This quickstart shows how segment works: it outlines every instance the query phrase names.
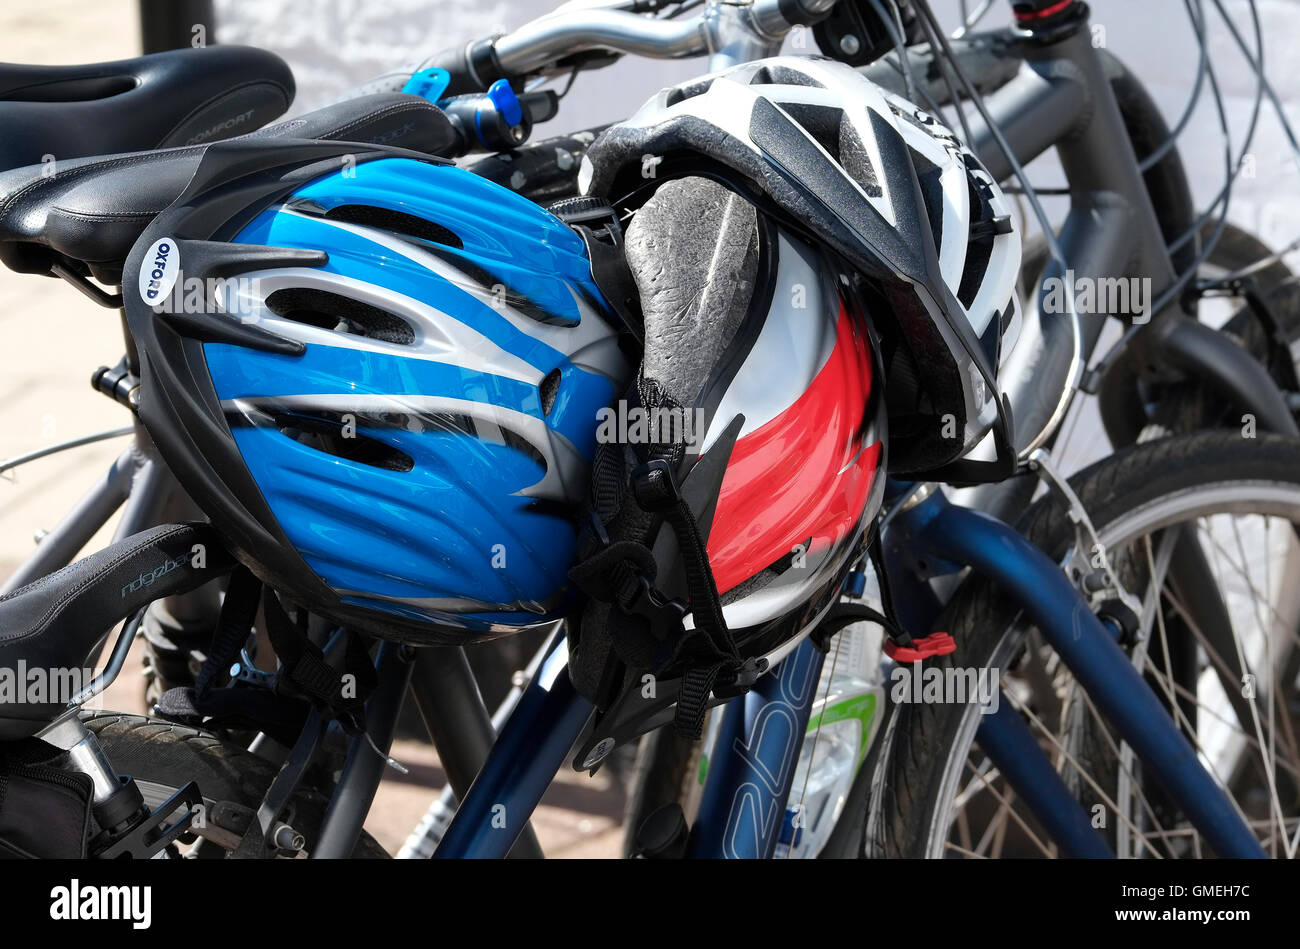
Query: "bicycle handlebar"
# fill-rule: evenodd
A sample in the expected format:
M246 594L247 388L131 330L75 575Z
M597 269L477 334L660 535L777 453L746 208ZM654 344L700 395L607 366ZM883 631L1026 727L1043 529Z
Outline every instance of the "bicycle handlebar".
M838 0L755 0L751 4L729 6L734 19L722 18L711 3L705 11L682 21L643 16L643 12L668 5L660 0L626 0L618 3L561 8L536 19L508 33L443 51L423 62L420 68L438 67L452 76L447 95L483 92L497 79L521 80L553 71L584 53L630 54L665 59L699 56L714 52L745 30L769 42L777 44L794 25L810 25L827 15Z
M705 0L703 11L681 20L647 16L672 6L675 0L574 0L507 33L440 51L412 69L395 71L376 78L351 94L402 91L414 73L435 68L446 72L449 81L439 94L444 98L481 96L503 79L519 90L527 80L571 70L601 67L626 54L665 59L713 55L713 69L775 53L786 34L796 26L810 26L830 16L838 0ZM549 115L532 117L536 122L554 116L555 96L551 96ZM1013 5L1032 8L1040 0L1012 0ZM488 143L468 141L465 148L479 149ZM1059 0L1045 7L1055 14Z
M509 75L525 75L546 68L557 60L572 54L597 49L604 49L656 58L677 58L701 55L708 51L703 14L680 21L648 18L631 13L615 11L576 11L572 13L557 13L535 20L512 32L498 38L493 45L499 65Z

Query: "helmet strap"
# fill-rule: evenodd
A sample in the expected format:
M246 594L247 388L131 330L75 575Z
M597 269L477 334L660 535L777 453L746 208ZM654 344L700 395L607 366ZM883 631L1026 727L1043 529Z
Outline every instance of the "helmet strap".
M673 474L673 467L667 459L657 458L636 467L632 472L631 483L636 503L645 511L660 515L674 532L682 558L696 636L681 636L678 654L685 662L685 671L676 704L674 728L679 736L692 740L700 738L711 692L734 695L747 690L762 672L760 660L743 661L726 622L704 541L694 514L682 496Z

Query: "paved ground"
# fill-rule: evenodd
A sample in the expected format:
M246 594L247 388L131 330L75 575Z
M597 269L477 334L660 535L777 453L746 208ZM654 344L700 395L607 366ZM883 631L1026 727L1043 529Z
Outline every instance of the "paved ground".
M0 462L58 441L130 424L125 410L89 388L89 376L97 366L116 363L123 350L116 314L93 305L61 280L18 276L0 267ZM93 62L121 58L139 53L135 0L58 0L40 4L24 2L0 4L0 61L43 63ZM29 464L0 479L0 580L7 576L32 551L35 532L52 526L110 464L127 442L123 438ZM622 799L608 778L562 773L535 816L534 824L545 851L552 856L611 856L619 851ZM394 853L446 780L431 746L415 741L398 741L392 754L412 772L404 777L393 770L382 786L366 828ZM102 699L102 707L143 713L140 667L134 658ZM89 549L101 548L111 537L111 524L90 543Z
M100 365L116 363L123 350L117 315L92 304L60 280L18 276L0 267L0 461L69 438L130 424L123 409L90 389L90 373ZM0 61L50 63L109 60L138 53L136 5L132 0L55 0L51 3L7 3L0 6ZM0 573L9 573L32 549L34 531L52 526L113 460L126 442L120 439L34 463L0 478Z

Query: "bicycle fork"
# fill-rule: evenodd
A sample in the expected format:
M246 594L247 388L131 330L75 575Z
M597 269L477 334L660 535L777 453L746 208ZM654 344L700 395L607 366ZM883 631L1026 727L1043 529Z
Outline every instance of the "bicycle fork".
M1014 598L1102 712L1220 856L1230 858L1262 858L1267 855L1226 793L1216 784L1160 700L1055 562L1009 526L984 514L952 504L937 490L897 514L893 528L901 532L907 549L971 568L993 581ZM1008 761L1007 776L1035 813L1052 815L1044 823L1060 845L1071 855L1096 856L1102 852L1079 830L1086 821L1079 803L1068 792L1038 744L1011 729L1003 716L987 716L978 735L985 750ZM1060 813L1067 799L1078 814Z

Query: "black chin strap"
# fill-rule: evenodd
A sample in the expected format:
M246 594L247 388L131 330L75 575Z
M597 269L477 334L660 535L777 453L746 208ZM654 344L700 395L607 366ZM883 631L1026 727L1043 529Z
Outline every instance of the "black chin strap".
M364 730L364 702L375 687L378 680L363 639L349 630L342 673L327 662L321 649L306 635L306 611L300 612L297 624L290 618L274 591L267 587L242 565L232 572L209 653L193 687L179 687L168 690L160 699L156 711L170 719L196 724L208 718L225 723L253 724L280 740L292 742L306 716L308 702L329 710L348 733L359 734ZM260 602L266 624L266 632L281 666L274 691L261 688L218 688L218 681L239 657L254 623Z
M633 469L631 481L636 502L643 510L662 516L675 534L684 568L695 635L682 635L679 654L685 667L676 705L674 728L679 736L692 740L700 739L710 694L735 695L748 690L766 668L766 662L760 659L743 660L727 625L703 538L693 512L682 496L674 479L670 461L656 458Z

